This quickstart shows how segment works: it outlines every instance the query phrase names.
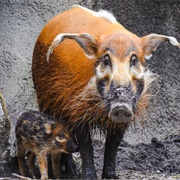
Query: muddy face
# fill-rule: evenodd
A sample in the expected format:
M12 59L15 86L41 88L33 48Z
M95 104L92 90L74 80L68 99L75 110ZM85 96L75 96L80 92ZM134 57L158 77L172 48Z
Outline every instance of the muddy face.
M102 29L102 34L96 36L87 33L77 34L70 33L66 33L58 34L52 42L47 52L47 60L49 63L50 56L53 52L53 49L63 42L66 38L75 40L79 45L88 59L93 59L95 63L95 76L93 76L93 80L96 79L96 86L100 95L104 101L103 106L105 102L110 117L112 121L116 121L122 123L127 123L132 120L135 114L140 116L144 114L143 110L148 107L148 90L152 83L155 79L150 71L145 68L145 58L148 59L152 56L152 52L156 50L160 43L164 41L169 41L172 45L180 47L180 43L173 37L155 34L151 34L141 37L139 37L127 30L116 22L111 24L104 32ZM81 58L81 53L79 53L79 58ZM77 73L75 68L74 72ZM69 59L74 59L72 57ZM81 68L79 64L77 65ZM82 88L79 86L80 90Z
M99 92L106 104L110 119L115 122L126 123L130 122L133 118L136 105L141 94L144 88L144 81L145 63L143 55L140 46L137 42L138 42L138 37L131 38L136 40L134 42L129 36L123 37L123 35L116 36L112 37L101 47L100 56L97 61L95 67L96 84Z

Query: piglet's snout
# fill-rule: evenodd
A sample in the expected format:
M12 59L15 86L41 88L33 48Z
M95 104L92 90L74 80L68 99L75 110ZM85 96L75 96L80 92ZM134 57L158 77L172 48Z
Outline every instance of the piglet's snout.
M123 123L127 123L131 121L133 116L132 110L127 106L125 105L118 105L113 108L112 109L109 115L110 115L111 120L114 121Z
M78 144L75 139L70 139L67 143L67 152L71 153L76 152L80 151L79 150L79 148Z

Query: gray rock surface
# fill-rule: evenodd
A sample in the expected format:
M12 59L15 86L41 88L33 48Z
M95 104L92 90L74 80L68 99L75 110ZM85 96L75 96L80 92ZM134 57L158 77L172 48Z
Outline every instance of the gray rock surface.
M37 106L32 82L31 69L32 56L34 45L39 34L46 23L55 15L69 8L74 4L79 4L96 10L101 9L106 9L111 11L126 28L140 36L150 33L156 33L175 36L180 42L180 4L179 0L150 0L133 0L129 1L125 0L114 0L110 1L106 0L64 0L38 0L0 0L0 83L0 87L3 93L9 114L11 122L10 144L9 148L11 157L14 157L16 152L14 144L15 140L14 129L17 119L21 113L28 109L37 109ZM163 140L166 136L180 134L180 51L177 47L173 47L167 43L163 43L154 54L153 58L147 62L152 71L160 76L155 87L154 91L156 95L153 99L151 108L149 110L149 114L144 118L147 122L144 128L137 123L135 126L131 126L125 135L125 141L131 144L145 143L149 143L153 136ZM0 132L5 127L0 123ZM0 169L0 177L2 173Z

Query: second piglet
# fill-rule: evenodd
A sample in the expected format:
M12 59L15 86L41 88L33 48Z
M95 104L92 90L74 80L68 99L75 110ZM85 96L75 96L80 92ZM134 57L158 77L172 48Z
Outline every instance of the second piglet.
M52 167L55 178L60 178L59 164L60 160L60 156L62 152L69 153L77 151L78 146L74 139L70 135L65 127L63 122L57 121L56 119L49 116L41 113L37 111L31 111L26 112L21 115L17 122L16 129L16 133L18 153L18 158L19 170L22 175L26 176L25 167L25 156L27 152L28 158L28 165L30 174L35 178L34 172L35 168L34 161L35 157L37 157L39 167L41 175L41 179L48 179L48 171L47 154L51 154Z

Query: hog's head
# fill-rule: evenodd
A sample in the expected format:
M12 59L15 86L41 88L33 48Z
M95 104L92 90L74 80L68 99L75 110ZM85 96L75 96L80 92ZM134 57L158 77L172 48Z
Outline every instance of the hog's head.
M97 90L104 102L105 102L109 117L113 121L123 123L129 123L133 118L139 102L149 87L154 78L152 73L147 69L145 60L150 58L153 52L158 46L161 42L165 41L169 41L172 45L179 46L180 45L174 37L167 36L155 34L150 34L143 37L139 37L125 29L119 31L113 31L109 33L103 34L99 37L95 37L89 34L59 34L54 40L48 51L47 56L47 60L49 60L49 57L55 47L60 43L66 38L75 40L80 46L83 50L86 56L96 61L95 64L94 76Z

